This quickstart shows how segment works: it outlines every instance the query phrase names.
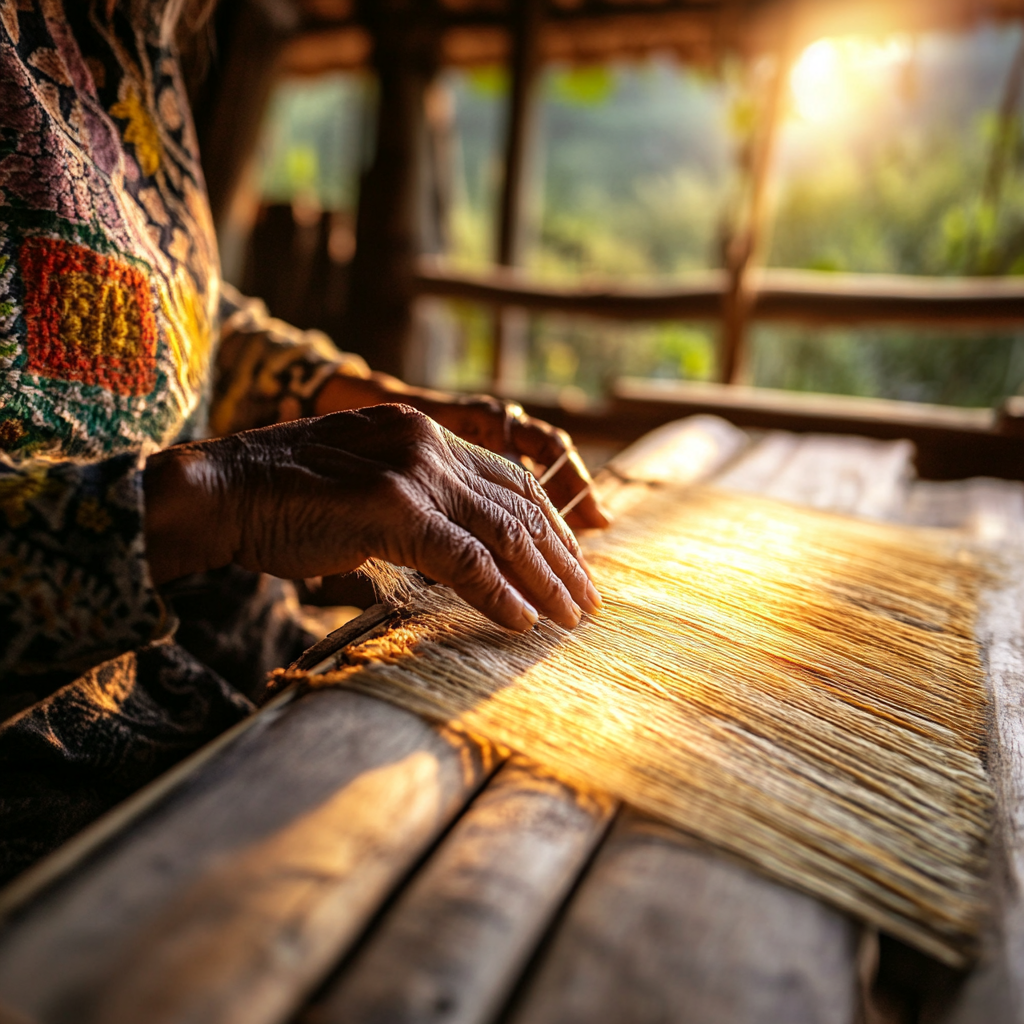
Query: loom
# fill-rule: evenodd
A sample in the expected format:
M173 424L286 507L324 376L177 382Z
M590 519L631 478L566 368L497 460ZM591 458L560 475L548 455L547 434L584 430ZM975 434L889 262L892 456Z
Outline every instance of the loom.
M986 693L973 630L978 591L991 570L973 552L943 533L856 520L710 489L665 489L605 534L588 538L584 546L605 600L605 610L570 633L545 621L523 636L494 626L443 587L422 587L392 619L347 649L338 668L316 678L318 683L350 686L522 752L580 785L596 786L752 865L775 879L813 894L956 967L972 959L986 911L991 792L984 768Z

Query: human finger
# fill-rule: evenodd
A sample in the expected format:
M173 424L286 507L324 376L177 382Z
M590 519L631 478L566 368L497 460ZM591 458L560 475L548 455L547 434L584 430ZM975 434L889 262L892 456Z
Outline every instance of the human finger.
M451 515L456 521L484 543L501 571L538 610L565 628L573 628L578 624L582 611L567 587L572 578L562 579L534 542L533 531L548 532L540 512L529 525L499 504L464 487L454 498ZM562 568L564 573L564 563L574 561L563 548ZM577 565L576 572L582 577L582 572ZM556 547L562 546L554 541Z
M572 553L552 529L547 518L536 504L506 488L481 479L475 483L474 488L484 499L500 507L517 522L523 525L530 539L531 544L570 593L574 601L586 611L593 613L602 608L602 600L598 591L585 568L582 556Z
M590 489L592 482L591 477L568 434L536 419L524 415L512 420L511 437L515 449L546 468L547 472L542 475L545 488L556 508L563 509L572 502L573 523L581 527L602 528L609 526L612 518L600 505Z
M416 531L411 565L431 578L450 587L468 603L493 621L510 629L524 631L532 627L539 619L538 612L501 572L483 541L438 511L423 517Z
M579 543L535 477L520 466L480 449L467 449L464 455L464 464L472 475L468 479L471 485L475 485L474 477L503 487L538 507L544 515L556 536L590 576L590 572Z

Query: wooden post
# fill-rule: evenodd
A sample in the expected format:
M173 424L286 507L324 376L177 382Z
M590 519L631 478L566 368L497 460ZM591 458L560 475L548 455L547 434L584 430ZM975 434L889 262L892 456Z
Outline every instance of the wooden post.
M512 267L520 260L524 217L529 181L530 145L535 126L536 89L540 65L540 32L543 19L543 0L521 0L511 5L512 45L509 64L510 86L504 157L504 176L499 217L496 262L501 266ZM506 382L509 334L519 325L510 318L510 311L497 310L495 314L494 342L492 352L491 385L498 392Z
M299 14L287 3L272 4L251 0L243 0L229 19L228 47L222 70L212 74L197 94L196 125L212 216L219 233L223 230L233 199L257 145L264 112L276 75L279 60L287 40L299 26Z
M795 15L791 15L778 51L774 73L748 154L748 196L745 212L727 247L726 261L729 283L723 302L722 331L720 351L720 379L725 383L740 383L745 376L747 355L747 331L752 300L749 284L749 270L762 246L766 206L766 187L773 157L779 121L782 113L782 101L793 60L793 23Z
M373 368L401 376L412 323L419 227L418 211L425 93L437 67L437 32L420 4L406 0L365 0L360 9L361 20L370 28L374 39L374 62L378 83L375 154L361 181L356 228L356 248L352 264L346 327L341 343L348 350L362 354Z

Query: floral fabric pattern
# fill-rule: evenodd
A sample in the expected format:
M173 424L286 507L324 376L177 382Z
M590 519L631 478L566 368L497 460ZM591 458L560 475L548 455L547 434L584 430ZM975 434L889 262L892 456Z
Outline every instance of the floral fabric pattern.
M0 680L58 669L81 670L159 637L168 627L166 610L151 584L142 541L142 503L139 455L127 453L91 464L34 460L15 464L9 457L0 457Z
M272 657L293 656L304 637L255 580L231 612L229 597L215 601L237 643L219 635L209 614L190 626L184 607L182 641L170 643L175 620L152 585L145 556L142 470L146 453L180 438L241 429L279 420L284 399L310 412L318 388L339 366L363 375L366 365L339 352L323 334L297 332L223 286L196 142L173 42L180 0L0 0L0 765L0 879L7 878L252 707L223 677L246 681ZM217 671L187 653L183 644L211 652ZM251 623L259 622L263 649L254 655Z

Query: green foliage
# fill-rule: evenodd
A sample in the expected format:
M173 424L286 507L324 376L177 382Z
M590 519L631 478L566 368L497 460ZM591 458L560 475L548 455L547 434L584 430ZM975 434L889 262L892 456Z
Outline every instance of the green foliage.
M585 66L572 68L554 73L548 85L548 94L551 99L570 105L581 106L596 106L606 103L614 95L616 84L614 72L608 66Z
M265 119L258 157L258 178L262 195L267 202L291 202L299 198L316 203L326 210L352 209L355 204L367 100L366 82L360 77L350 74L330 74L314 80L282 81L275 90Z
M895 329L832 329L818 330L762 324L755 329L752 348L753 378L760 386L975 407L991 406L1015 391L1024 377L1024 334L982 336Z

